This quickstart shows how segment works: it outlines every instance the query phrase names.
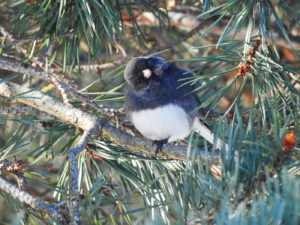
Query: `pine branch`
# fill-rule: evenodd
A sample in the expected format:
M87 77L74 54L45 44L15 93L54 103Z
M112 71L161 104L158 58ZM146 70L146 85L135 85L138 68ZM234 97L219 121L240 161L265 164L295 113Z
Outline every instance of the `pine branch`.
M91 100L72 88L72 87L57 79L58 75L53 75L54 72L50 73L40 71L39 69L28 64L24 64L21 60L15 57L2 55L1 57L0 55L0 68L11 71L25 74L56 84L57 88L63 91L61 91L63 98L67 104L69 102L66 95L65 90L73 96L90 106L106 115L110 117L114 114L113 113L102 105L99 105L91 101Z
M70 105L67 105L38 91L31 91L24 87L8 82L4 83L0 83L0 95L10 98L16 95L21 95L22 97L15 100L47 113L63 121L85 130L88 130L96 126L95 124L102 125L102 133L106 136L119 143L137 151L147 152L150 154L154 154L155 150L155 146L153 146L151 141L148 141L129 135L117 128L116 128L106 121L102 122L95 116L80 110ZM15 57L0 56L0 68L33 76L45 80L50 80L54 77L51 74L39 71L38 69L28 65L25 66L20 60L13 58ZM185 147L170 145L165 145L164 152L170 154L170 157L176 159L185 159ZM106 111L104 108L99 106L69 86L59 81L56 81L67 91L78 98L85 103L88 103L95 108ZM110 116L112 115L110 111L104 112ZM203 154L204 157L207 154Z
M153 48L143 55L146 56L153 55L154 53L168 51L173 49L178 45L190 38L196 34L204 27L209 23L209 20L203 20L203 21L181 38L179 40L164 46L160 47ZM116 67L128 62L129 60L133 58L132 56L128 56L123 58L123 59L108 63L100 64L84 65L80 65L75 67L75 71L81 70L84 71L92 71L99 72L100 70L112 68Z
M32 107L38 109L51 115L65 122L73 125L84 130L87 130L99 123L98 118L92 115L78 109L72 106L65 104L38 91L33 91L29 89L13 83L7 82L2 82L0 85L0 95L9 98L16 98L16 95L21 95L15 101L20 102Z
M4 191L5 192L14 198L38 211L49 214L49 215L58 220L64 223L66 222L65 218L55 207L40 200L31 196L31 195L19 189L7 181L0 177L0 190Z
M215 22L219 17L215 16L204 20L200 15L204 12L198 10L197 12L185 12L179 8L175 11L169 11L168 14L169 18L170 26L181 29L196 29L200 24L201 30L207 29L209 25ZM157 18L153 13L149 12L142 12L137 18L137 23L141 26L159 26L159 22ZM208 35L213 36L220 37L230 18L229 19L227 15L223 20L216 24L209 30ZM276 37L276 45L287 46L288 44L287 40L284 38L279 29L273 29L277 27L273 20L270 27L274 28L270 31L270 36ZM291 39L294 48L300 50L300 45L299 36L293 36L291 30L288 35ZM238 39L244 39L247 31L245 27L241 27L241 28L234 38ZM260 31L254 28L253 33L257 33ZM234 32L231 32L228 37L232 37L234 34ZM273 42L269 37L268 41ZM223 21L226 18L227 21Z
M126 148L128 148L136 152L142 152L151 155L155 155L155 147L152 142L152 141L133 136L114 126L107 120L97 118L96 116L69 105L67 105L38 91L34 91L11 82L2 82L0 85L0 96L10 98L14 103L14 101L22 103L47 113L66 123L73 125L84 130L89 130L98 126L101 131L102 136L107 138L114 142L115 142ZM166 144L162 150L169 158L173 159L184 160L186 155L186 147L178 145ZM198 153L205 158L211 158L217 155L208 153L201 151ZM97 130L93 130L95 135Z
M85 131L84 132L77 144L77 147L70 149L68 153L68 158L70 165L70 171L71 179L70 186L71 196L68 197L67 204L69 210L70 216L71 219L70 224L75 225L80 224L80 214L79 183L79 173L78 169L77 156L85 147L87 143L89 136L97 130L97 127L95 127Z

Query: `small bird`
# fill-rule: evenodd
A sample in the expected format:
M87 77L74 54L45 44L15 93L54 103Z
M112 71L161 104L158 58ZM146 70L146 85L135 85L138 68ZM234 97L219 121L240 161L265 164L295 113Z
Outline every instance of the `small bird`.
M146 138L155 141L153 142L156 146L156 154L160 151L165 143L184 139L193 129L208 141L213 144L214 142L214 135L210 130L200 119L200 114L196 109L199 105L199 101L195 93L192 85L185 84L188 79L193 78L193 74L181 69L159 57L138 57L130 60L125 69L124 76L127 83L128 91L125 100L125 110L129 119L140 133ZM219 139L215 141L217 148L222 149L222 147L228 148L226 143Z

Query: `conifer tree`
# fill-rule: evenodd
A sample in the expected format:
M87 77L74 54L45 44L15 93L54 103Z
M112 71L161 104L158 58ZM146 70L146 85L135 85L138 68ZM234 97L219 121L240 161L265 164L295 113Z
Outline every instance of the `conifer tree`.
M6 224L300 224L300 155L299 150L300 94L300 36L299 31L300 5L297 1L283 0L233 0L229 1L213 0L172 0L168 1L144 0L100 0L1 0L0 6L0 222ZM142 137L127 120L122 107L125 93L123 73L126 63L132 58L139 56L159 56L194 74L193 80L186 80L185 85L194 85L196 93L202 103L198 109L205 111L204 120L217 136L225 140L229 146L228 151L217 149L195 133L180 142L166 144L157 156L151 141Z

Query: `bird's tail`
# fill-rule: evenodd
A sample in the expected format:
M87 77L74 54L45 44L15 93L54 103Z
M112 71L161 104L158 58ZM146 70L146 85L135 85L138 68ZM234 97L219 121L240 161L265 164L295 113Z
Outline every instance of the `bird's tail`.
M215 141L215 136L211 130L204 124L198 119L200 118L196 118L194 121L193 126L193 130L195 130L198 134L204 138L209 142L212 144L216 143L215 144L217 149L222 150L220 149L225 149L227 154L229 149L229 148L228 144L223 141L219 138L216 140Z

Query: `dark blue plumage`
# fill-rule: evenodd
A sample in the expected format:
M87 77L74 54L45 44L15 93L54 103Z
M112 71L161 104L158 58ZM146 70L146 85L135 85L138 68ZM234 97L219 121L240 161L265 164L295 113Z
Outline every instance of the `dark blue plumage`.
M138 110L155 108L167 104L172 103L180 105L187 113L191 113L197 106L197 99L193 91L193 87L190 85L183 85L187 82L187 78L191 78L193 75L185 71L180 69L173 64L164 61L163 59L154 57L148 58L135 58L131 61L128 64L125 71L125 78L128 84L128 93L126 97L126 107L128 112ZM153 73L151 77L148 79L144 77L142 71L149 68Z

